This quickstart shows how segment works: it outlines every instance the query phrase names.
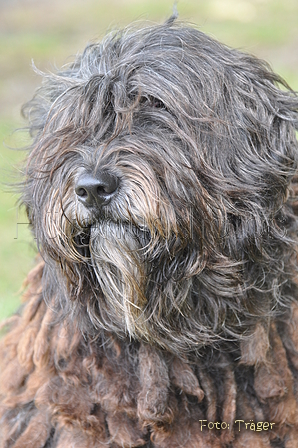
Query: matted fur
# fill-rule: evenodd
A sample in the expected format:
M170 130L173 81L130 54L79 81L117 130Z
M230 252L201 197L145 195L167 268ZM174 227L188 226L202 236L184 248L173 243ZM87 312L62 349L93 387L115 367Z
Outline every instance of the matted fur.
M171 19L163 25L110 33L101 43L89 45L73 64L53 75L44 75L44 82L33 100L24 107L34 139L26 163L22 196L43 261L29 274L23 309L8 322L9 330L0 345L1 375L0 448L89 448L96 447L217 448L298 447L298 414L296 394L298 367L298 312L296 279L297 259L296 177L298 150L295 131L298 127L298 97L263 61L224 46L195 29ZM95 175L101 170L117 179L117 190L108 204L97 208L86 207L74 190L82 174ZM234 421L273 423L271 427L257 432ZM209 422L225 422L222 429L208 429Z

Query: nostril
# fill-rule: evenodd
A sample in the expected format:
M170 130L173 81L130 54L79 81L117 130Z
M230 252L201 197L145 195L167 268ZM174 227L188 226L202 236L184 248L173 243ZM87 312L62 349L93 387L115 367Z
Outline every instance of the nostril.
M82 187L79 187L75 189L76 194L80 197L83 198L83 197L87 197L88 195L88 193L86 189Z

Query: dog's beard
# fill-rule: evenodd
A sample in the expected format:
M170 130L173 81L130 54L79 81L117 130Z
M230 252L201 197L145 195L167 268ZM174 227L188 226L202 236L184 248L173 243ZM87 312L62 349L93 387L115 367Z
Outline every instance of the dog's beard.
M89 244L92 263L94 271L105 301L105 308L110 309L114 322L118 328L124 328L125 333L133 336L136 334L141 333L144 337L148 337L146 329L144 310L146 306L147 299L145 294L147 274L146 269L146 264L144 260L144 254L150 243L150 238L148 238L148 232L146 232L126 223L106 220L90 227L90 240Z

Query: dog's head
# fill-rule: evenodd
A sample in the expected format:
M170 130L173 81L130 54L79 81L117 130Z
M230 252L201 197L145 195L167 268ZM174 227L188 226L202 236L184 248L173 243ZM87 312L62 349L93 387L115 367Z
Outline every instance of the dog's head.
M259 318L266 319L293 294L293 233L297 227L288 198L290 183L297 166L297 142L295 136L298 100L294 93L277 88L283 82L264 62L226 47L195 29L170 20L163 25L138 30L130 29L108 35L101 43L89 45L73 64L54 75L46 75L42 86L33 100L25 108L34 138L27 165L23 199L41 251L46 260L52 285L56 279L60 302L84 311L95 329L103 328L121 335L144 339L173 350L199 347L220 338L243 334Z

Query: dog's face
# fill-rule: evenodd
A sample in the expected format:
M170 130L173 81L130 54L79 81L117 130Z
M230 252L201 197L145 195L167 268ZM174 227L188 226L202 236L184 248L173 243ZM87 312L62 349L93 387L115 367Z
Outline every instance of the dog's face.
M24 200L41 251L48 264L48 274L56 279L60 293L59 303L87 310L93 329L105 328L122 336L145 339L174 351L192 349L229 335L243 334L253 323L256 315L268 316L280 298L283 283L287 283L287 273L282 269L276 252L281 250L290 263L292 253L285 241L291 234L293 220L290 207L284 208L288 187L297 164L297 144L294 131L298 98L278 89L274 83L281 81L264 64L256 59L225 47L196 30L170 22L136 31L130 30L108 37L100 44L90 45L69 68L45 79L44 85L26 108L35 138L27 163Z

